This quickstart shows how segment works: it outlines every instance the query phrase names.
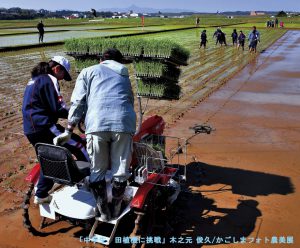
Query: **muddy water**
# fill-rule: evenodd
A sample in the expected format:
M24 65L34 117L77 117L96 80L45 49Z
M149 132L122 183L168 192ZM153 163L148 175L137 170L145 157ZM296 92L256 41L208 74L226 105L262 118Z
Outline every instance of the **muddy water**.
M48 42L63 41L66 39L77 38L86 38L99 37L113 35L124 34L132 32L125 29L123 31L109 30L103 31L99 30L95 31L69 31L63 32L45 33L44 38L44 42ZM14 46L23 45L34 44L38 43L38 33L36 34L21 35L13 36L6 36L0 37L0 47Z
M168 135L179 135L188 137L194 133L187 128L197 123L209 123L216 129L211 135L199 135L190 140L189 153L191 163L187 166L189 185L192 192L184 206L185 210L181 217L186 221L177 227L178 233L186 233L192 236L197 236L248 237L248 242L253 238L261 238L259 247L270 247L269 241L272 236L279 237L292 237L297 244L290 247L298 247L300 238L299 229L300 221L299 204L300 196L299 192L300 184L299 176L300 172L300 103L299 98L300 92L299 63L300 45L299 41L300 32L294 31L289 31L270 48L260 55L256 60L237 75L224 86L199 105L185 114L184 118L180 120L168 130ZM241 244L224 244L217 247L241 247ZM279 247L287 247L286 241L282 238Z

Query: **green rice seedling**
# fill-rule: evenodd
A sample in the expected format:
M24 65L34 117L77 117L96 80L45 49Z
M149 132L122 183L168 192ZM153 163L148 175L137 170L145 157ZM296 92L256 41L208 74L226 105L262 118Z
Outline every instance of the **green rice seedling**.
M149 98L172 99L179 99L180 91L180 86L173 82L169 81L162 80L156 79L138 79L138 90L137 88L138 95Z
M157 52L158 42L157 40L150 39L152 40L148 40L145 42L144 43L143 49L144 53L143 55L147 57L155 57L157 56Z
M67 52L76 52L78 48L77 45L77 39L69 39L65 41L64 48L65 48Z
M164 64L157 61L140 61L136 63L135 62L136 74L138 76L156 77L160 77L164 75L168 67Z
M112 48L116 48L116 40L115 40L108 38L104 38L106 39L102 39L98 41L102 43L102 53L101 51L102 55L107 49Z
M84 43L82 39L69 39L71 40L66 40L65 44L65 48L68 52L79 53L83 53L87 51L87 47Z
M101 54L102 50L102 43L100 39L99 38L97 39L90 39L87 41L89 44L89 53L92 54L98 55Z
M130 38L129 40L130 44L129 49L129 54L127 55L132 56L141 56L143 52L143 49L145 41L144 39Z
M130 54L131 39L129 38L123 38L119 39L116 39L116 43L115 47L124 55L122 56L129 56Z
M77 43L78 47L77 52L83 54L85 54L89 52L89 45L86 41L85 39L78 39Z
M158 45L157 53L158 57L162 57L169 58L171 56L172 50L174 47L174 43L168 40L161 40L160 43L159 47Z
M99 64L99 60L93 59L83 59L85 60L80 59L76 59L75 62L76 71L79 72L83 69L94 65Z
M148 70L145 66L144 64L146 63L142 61L138 62L136 62L134 63L135 71L135 75L138 76L147 76L148 74Z
M146 57L150 57L171 58L175 58L180 61L186 63L187 60L189 56L189 54L188 50L182 47L176 43L172 41L165 39L167 40L156 40L150 39L152 40L147 40L143 42L144 46L143 45L144 56Z

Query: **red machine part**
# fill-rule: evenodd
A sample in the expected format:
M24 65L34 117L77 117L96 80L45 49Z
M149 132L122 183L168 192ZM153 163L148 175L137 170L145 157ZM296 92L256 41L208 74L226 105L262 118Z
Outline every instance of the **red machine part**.
M157 115L155 115L150 117L143 122L141 126L141 129L138 134L137 134L133 137L133 141L135 142L139 142L142 138L148 135L153 134L158 135L162 135L163 132L165 127L165 123L162 117Z
M143 183L138 189L134 197L131 202L131 208L142 209L143 207L148 194L156 184L166 185L172 176L176 171L177 169L175 168L165 167L162 173L156 173L150 174L146 182Z
M40 173L40 165L38 162L32 169L28 175L26 176L25 180L34 184L36 184L37 180L38 181Z

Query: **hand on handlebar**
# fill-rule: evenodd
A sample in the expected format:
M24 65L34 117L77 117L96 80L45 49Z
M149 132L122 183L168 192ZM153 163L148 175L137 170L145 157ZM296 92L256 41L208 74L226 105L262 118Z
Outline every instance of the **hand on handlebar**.
M53 144L56 145L63 145L68 142L71 138L72 132L68 131L70 130L65 130L65 132L59 135L53 139Z

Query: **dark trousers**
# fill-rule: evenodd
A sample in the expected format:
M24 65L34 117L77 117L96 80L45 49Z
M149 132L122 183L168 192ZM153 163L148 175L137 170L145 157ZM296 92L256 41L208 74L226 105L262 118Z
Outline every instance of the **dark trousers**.
M39 32L39 42L43 42L44 34L44 32Z
M66 147L77 159L77 160L84 161L89 161L89 159L84 147L85 147L85 141L83 141L81 137L75 134L72 134L71 140L72 142L67 143L62 146ZM34 147L36 143L42 143L53 144L53 138L54 138L60 133L54 133L49 129L45 129L45 130L31 134L26 135L29 141ZM41 169L40 173L40 177L37 186L36 196L42 198L44 198L48 196L48 191L52 188L54 183L53 180L44 177ZM65 132L64 131L64 129L61 125L57 124L55 125L58 131L61 133ZM72 143L74 144L69 144Z
M203 45L205 49L206 47L206 41L201 41L200 45L200 49Z

